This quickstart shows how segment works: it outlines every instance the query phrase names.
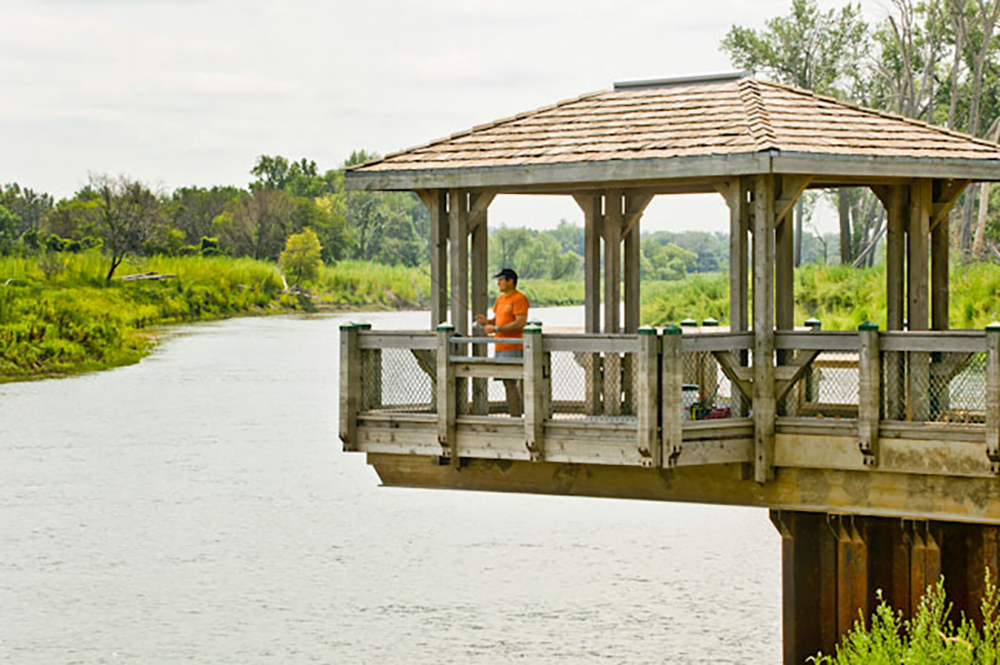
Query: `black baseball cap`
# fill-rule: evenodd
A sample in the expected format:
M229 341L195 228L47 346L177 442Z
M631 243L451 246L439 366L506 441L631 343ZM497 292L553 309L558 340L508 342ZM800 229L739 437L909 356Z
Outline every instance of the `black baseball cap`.
M516 272L512 269L508 268L503 268L497 273L492 277L497 278L502 277L506 279L510 279L516 282L518 280L518 276Z

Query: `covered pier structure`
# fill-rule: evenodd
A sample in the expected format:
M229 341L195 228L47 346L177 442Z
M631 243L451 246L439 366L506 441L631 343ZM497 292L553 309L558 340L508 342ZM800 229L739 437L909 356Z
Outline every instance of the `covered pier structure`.
M798 664L821 648L828 653L858 615L874 606L876 587L897 607L911 612L929 582L943 574L956 608L976 617L986 568L1000 569L1000 329L949 330L949 211L972 182L1000 180L1000 146L970 136L741 74L630 83L483 125L348 170L348 188L416 191L429 211L432 309L428 330L399 332L349 325L341 329L340 433L346 451L364 452L385 485L614 497L766 507L782 539L784 662ZM488 310L488 207L497 194L565 195L577 201L585 220L585 311L582 335L546 333L539 324L525 329L523 360L492 358L488 339L472 330L470 314ZM850 331L795 328L792 208L805 189L868 186L886 207L886 330L870 324ZM654 196L714 192L728 204L730 236L730 324L728 332L640 326L640 234L643 212ZM521 418L509 418L489 379L522 379L526 410Z

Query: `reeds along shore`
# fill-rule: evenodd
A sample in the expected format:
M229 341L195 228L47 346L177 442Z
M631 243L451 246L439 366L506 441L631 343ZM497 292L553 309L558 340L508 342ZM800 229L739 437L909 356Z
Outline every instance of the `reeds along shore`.
M150 330L155 325L298 310L415 309L428 307L431 285L428 270L346 260L323 268L315 282L307 285L308 294L289 292L277 266L269 262L221 257L153 257L129 260L117 271L121 277L143 272L175 276L169 279L105 282L106 260L96 251L77 254L55 252L28 257L0 257L0 382L78 373L137 362L156 341ZM796 323L817 316L826 330L853 329L869 319L885 327L885 271L879 267L867 270L809 265L796 272ZM728 275L718 273L690 275L679 281L643 282L642 324L664 325L686 318L728 320ZM981 328L1000 317L1000 267L987 264L957 265L951 271L951 325L956 328ZM579 280L548 281L527 279L521 286L535 307L583 304L583 285Z

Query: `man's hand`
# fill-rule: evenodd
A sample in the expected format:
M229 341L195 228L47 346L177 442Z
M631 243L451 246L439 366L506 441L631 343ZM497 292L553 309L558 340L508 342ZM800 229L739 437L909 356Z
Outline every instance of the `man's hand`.
M478 324L483 325L487 324L488 320L486 316L482 314L479 314L475 316L475 320Z
M498 327L492 324L486 324L483 329L486 334L492 334L496 332L497 328Z

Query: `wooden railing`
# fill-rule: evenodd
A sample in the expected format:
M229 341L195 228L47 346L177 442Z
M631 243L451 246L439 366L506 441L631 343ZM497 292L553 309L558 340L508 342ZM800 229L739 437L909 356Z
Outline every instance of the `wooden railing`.
M433 332L373 331L364 326L348 325L341 328L340 432L347 450L435 455L458 466L465 457L658 467L755 462L753 407L753 333L680 334L680 328L642 329L636 334L602 335L543 334L540 325L525 328L522 358L495 358L486 353L496 339L457 337L448 325ZM902 445L932 456L956 458L940 468L959 469L959 459L974 459L970 474L995 473L1000 462L1000 331L880 332L872 325L853 332L775 332L774 397L776 401L774 466L867 468L935 468L932 462L901 461ZM523 417L509 417L500 381L519 382L523 395Z

